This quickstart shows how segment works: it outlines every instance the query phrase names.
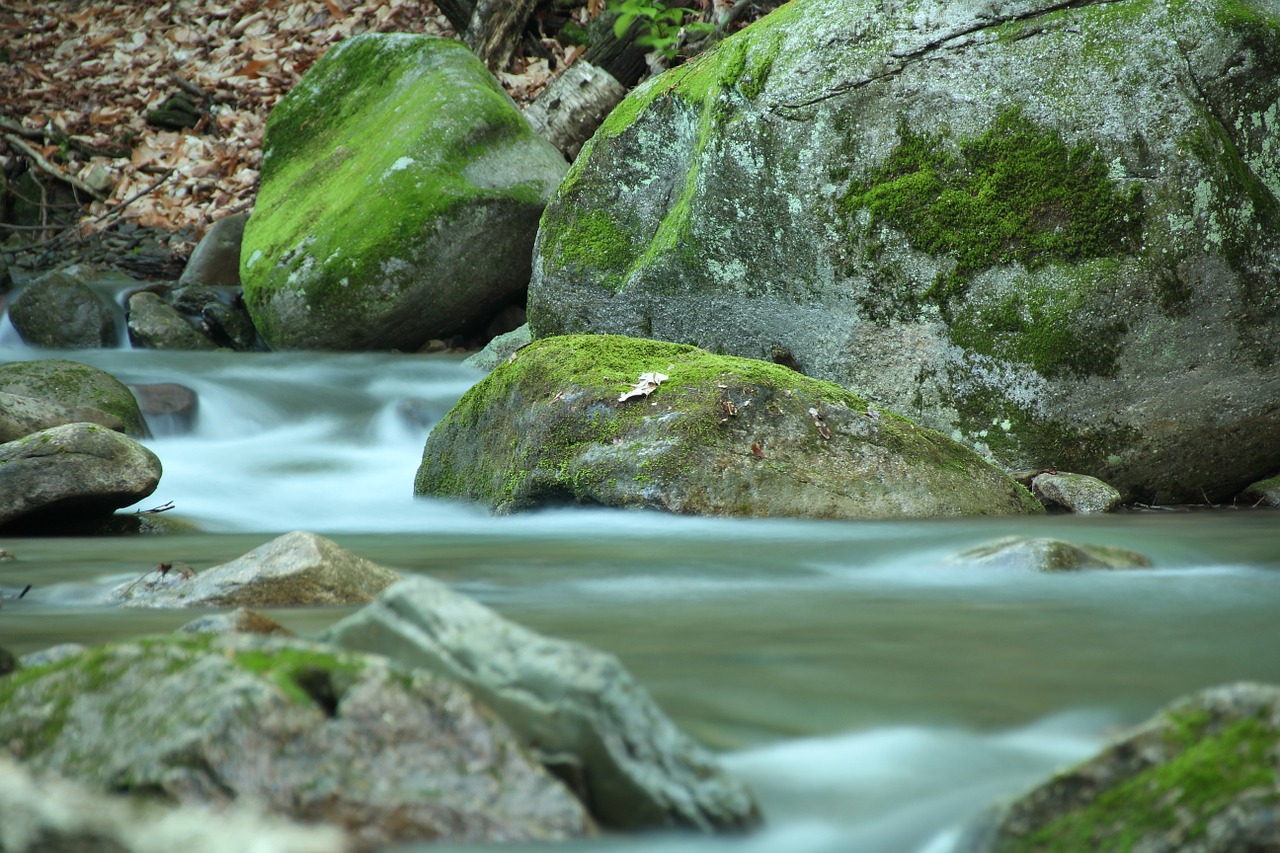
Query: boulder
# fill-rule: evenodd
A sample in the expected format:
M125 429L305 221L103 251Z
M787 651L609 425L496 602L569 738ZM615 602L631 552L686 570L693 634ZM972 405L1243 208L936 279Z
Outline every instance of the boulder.
M1033 477L1031 488L1034 495L1049 508L1061 508L1077 514L1090 514L1111 512L1121 505L1121 495L1115 488L1095 478L1086 475L1060 472L1045 472Z
M846 389L761 361L719 356L688 346L612 336L568 336L534 342L473 387L428 437L415 485L417 494L477 499L504 513L562 502L663 509L686 514L844 518L924 517L1042 512L1042 508L1025 488L953 440L872 405Z
M223 217L213 224L192 252L178 282L180 286L199 285L222 287L240 287L239 267L241 246L245 225L249 217L249 213L238 213Z
M98 790L218 808L244 803L299 822L330 824L348 831L363 851L394 842L551 840L584 835L591 824L577 800L524 752L508 728L461 687L433 674L393 669L384 658L343 652L293 639L240 634L208 635L177 634L95 647L61 661L0 678L0 743L35 773L55 772Z
M347 39L328 51L273 109L266 128L260 192L244 233L240 270L246 304L261 335L271 348L394 349L414 353L427 341L481 328L494 311L523 294L529 278L531 248L541 211L568 166L557 150L535 134L494 78L465 45L449 39L405 34L369 34Z
M502 717L561 778L571 783L601 825L618 829L682 827L706 830L748 828L760 819L749 792L726 774L711 755L680 732L613 656L567 641L547 637L508 621L482 605L428 579L416 576L394 585L369 606L336 624L324 639L345 648L385 655L402 666L438 673L463 684Z
M0 391L0 443L11 441L50 427L79 422L94 423L119 432L124 432L124 423L118 416L90 406L67 406L51 400L34 398Z
M500 364L510 359L516 351L529 344L532 340L531 331L526 323L509 332L496 336L480 351L466 358L461 364L466 367L490 372Z
M1068 469L1113 483L1128 500L1166 503L1231 498L1250 482L1280 467L1280 196L1280 15L1263 0L1060 2L797 0L725 40L714 50L641 85L611 114L579 156L545 212L536 245L528 314L535 338L583 332L635 335L697 345L716 352L767 359L782 351L811 376L834 381L973 446L1006 467Z
M57 270L41 276L28 285L9 306L9 317L24 342L32 346L66 349L114 347L118 342L114 310L79 276L70 270Z
M251 807L215 811L195 806L175 807L154 803L144 805L100 792L58 777L37 776L0 752L0 849L8 853L164 853L178 849L186 853L241 853L250 849L279 853L349 853L350 847L343 834L329 827L307 826L275 818L264 817Z
M400 578L398 574L347 551L328 539L305 531L295 531L279 537L228 563L213 567L196 574L168 569L150 572L139 579L122 584L108 593L108 599L128 607L252 607L365 604Z
M116 509L136 502L150 495L158 484L162 471L161 463L154 453L126 436L96 424L74 423L39 431L0 446L0 526L37 521L61 525L75 523L93 515L108 515Z
M178 631L189 633L220 634L227 633L276 634L293 636L293 632L268 617L243 607L224 612L207 614L181 626Z
M0 392L7 393L54 403L72 409L95 409L119 418L127 434L134 437L144 437L149 435L137 401L127 387L105 371L75 362L61 359L42 359L0 364ZM88 421L99 422L95 416Z
M955 557L954 562L980 567L1006 570L1057 572L1091 569L1123 569L1152 567L1150 559L1140 553L1118 547L1089 544L1078 544L1057 539L1009 536L962 552Z
M1280 474L1251 484L1243 494L1245 499L1259 505L1266 505L1274 507L1280 507Z
M1000 806L956 846L956 850L971 853L1060 850L1196 851L1200 853L1233 853L1277 850L1280 836L1280 686L1240 683L1211 688L1174 702L1138 728L1117 739L1098 756L1058 775L1011 803Z
M130 339L135 348L170 350L212 350L217 347L210 339L199 331L176 309L154 292L142 291L132 295L128 302L128 330Z

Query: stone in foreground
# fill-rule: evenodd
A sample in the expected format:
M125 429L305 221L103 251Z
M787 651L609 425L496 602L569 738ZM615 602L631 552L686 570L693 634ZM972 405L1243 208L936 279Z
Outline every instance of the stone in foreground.
M365 604L400 578L398 574L345 550L330 540L307 531L295 531L279 537L229 563L213 567L190 577L178 571L152 571L142 578L121 584L108 594L108 599L129 607L270 607Z
M461 687L433 674L391 668L384 658L343 652L296 640L229 634L220 636L171 635L91 648L62 660L0 678L0 742L35 773L55 772L100 790L221 808L240 803L303 822L331 824L349 832L363 851L396 842L557 840L589 834L591 824L577 799L527 755L509 729Z
M719 356L692 347L616 336L568 336L534 342L471 389L428 437L416 482L417 494L481 500L502 513L567 502L620 507L653 508L688 514L836 518L928 517L1042 512L1042 508L1025 488L960 444L870 404L850 391L767 362ZM664 377L657 385L621 401L646 373Z
M752 795L725 772L710 754L680 732L614 657L573 642L546 637L502 618L483 605L457 594L438 582L417 576L395 585L372 604L335 625L325 639L345 648L385 655L404 667L427 669L462 683L503 718L557 775L573 786L598 822L608 827L631 830L670 827L722 830L746 829L760 821Z
M1057 539L1010 536L962 552L954 557L955 562L986 568L1049 572L1059 572L1092 569L1118 569L1149 568L1153 564L1145 555L1123 548L1090 544L1078 544Z
M1280 846L1280 686L1240 683L1205 690L1171 704L1149 721L1111 745L1097 757L1059 775L1009 805L998 806L993 815L956 846L963 853L1014 853L1057 850L1195 851L1199 853L1230 853L1276 851Z
M490 315L506 303L522 298L529 278L531 250L542 209L568 166L557 150L535 134L503 89L465 45L449 39L403 34L367 34L345 40L326 52L272 111L266 128L260 193L243 235L240 270L246 304L263 339L273 348L417 350L428 341L482 328Z
M123 423L125 432L132 437L145 437L149 434L137 401L126 385L101 369L64 359L41 359L0 364L0 391L57 404L72 409L87 408L100 410L116 417ZM88 418L97 423L98 418Z

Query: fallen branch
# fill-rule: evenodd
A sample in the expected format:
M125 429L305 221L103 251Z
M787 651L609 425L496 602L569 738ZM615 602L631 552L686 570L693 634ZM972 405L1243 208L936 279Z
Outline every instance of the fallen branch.
M28 156L37 167L54 177L85 193L98 200L104 200L106 195L90 187L82 181L65 172L46 160L42 155L26 143L22 138L12 133L6 133L3 138L17 150Z

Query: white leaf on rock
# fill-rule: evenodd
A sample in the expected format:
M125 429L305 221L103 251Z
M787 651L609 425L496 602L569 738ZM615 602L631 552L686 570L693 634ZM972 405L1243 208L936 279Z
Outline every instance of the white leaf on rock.
M665 374L654 372L641 373L637 382L627 391L620 395L619 402L623 402L629 399L640 396L648 397L652 393L669 377Z

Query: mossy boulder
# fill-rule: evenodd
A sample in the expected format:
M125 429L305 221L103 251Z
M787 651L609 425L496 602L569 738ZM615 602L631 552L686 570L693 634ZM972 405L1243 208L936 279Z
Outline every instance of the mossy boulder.
M1018 853L1022 851L1138 850L1197 851L1204 853L1274 850L1280 834L1280 686L1242 683L1207 689L1173 703L1139 728L1117 739L1097 757L1060 774L1010 804L1003 805L955 848L966 853Z
M485 323L489 315L524 292L530 273L530 252L540 214L567 167L561 155L533 131L503 89L465 45L449 39L405 34L371 34L348 39L327 52L272 111L265 132L261 188L243 236L240 272L246 304L262 337L272 348L377 349L416 350L431 338L446 338Z
M114 347L117 342L116 311L86 282L93 274L92 269L68 268L47 273L29 284L9 306L9 317L24 342L29 345L47 348L76 349Z
M63 359L41 359L0 364L0 392L46 401L71 409L87 408L96 409L118 418L123 423L126 434L136 437L146 437L148 432L136 399L126 386L114 377L98 368Z
M241 634L209 635L180 634L93 647L0 678L0 744L35 773L56 773L98 790L148 799L223 808L239 804L309 823L333 824L351 834L353 850L373 850L394 842L558 840L591 833L591 823L575 796L531 759L508 728L460 686L436 675L393 668L384 658L339 651L301 640Z
M562 502L663 509L688 514L838 518L922 517L1041 512L1041 507L1025 488L957 442L873 405L847 389L762 361L715 355L693 347L641 339L587 335L543 339L525 347L469 391L428 437L415 485L417 494L480 500L502 513ZM621 399L648 374L660 374L656 388L644 395Z
M793 0L708 53L641 85L610 115L576 161L545 212L536 247L528 316L535 337L584 332L645 336L792 364L963 441L1008 468L1059 468L1099 477L1130 499L1167 502L1227 498L1280 464L1280 153L1280 15L1262 0L1138 0L997 4L943 0L888 4L864 0Z

